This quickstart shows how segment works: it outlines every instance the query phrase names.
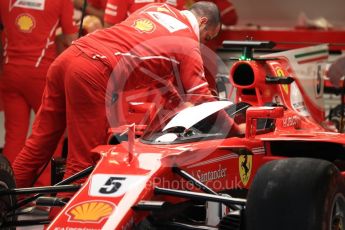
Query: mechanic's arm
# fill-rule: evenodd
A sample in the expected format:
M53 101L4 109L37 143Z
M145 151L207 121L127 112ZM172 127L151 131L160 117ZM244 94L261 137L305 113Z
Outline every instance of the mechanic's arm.
M194 47L183 56L180 65L180 71L179 76L176 76L176 79L178 87L184 87L178 91L183 91L187 94L213 95L209 87L207 80L206 80L203 66L203 62L201 56L199 47Z
M63 42L65 46L67 46L71 45L72 41L73 41L78 38L77 32L77 28L74 23L73 16L73 5L71 1L69 0L63 0L64 2L62 10L61 8L61 13L60 24L62 29L63 37Z
M64 39L63 43L67 46L70 46L74 40L75 40L79 37L78 36L75 32L74 34L64 34L63 37L64 35Z
M128 1L122 0L107 0L107 3L104 15L104 27L106 28L114 25L121 22L127 18L127 13L129 9L129 5Z
M332 84L336 87L343 87L340 85L340 81L343 76L345 76L345 56L342 57L337 59L329 68L327 72L327 76L328 76Z
M186 94L191 94L208 95L212 96L212 93L210 89L206 79L204 75L204 71L202 59L200 54L200 50L196 47L195 47L185 56L181 62L180 71L180 78ZM224 117L224 119L228 121L227 124L230 127L229 132L229 136L235 136L244 134L245 126L239 126L224 110L219 114ZM177 76L177 81L180 81ZM193 103L193 101L190 102Z

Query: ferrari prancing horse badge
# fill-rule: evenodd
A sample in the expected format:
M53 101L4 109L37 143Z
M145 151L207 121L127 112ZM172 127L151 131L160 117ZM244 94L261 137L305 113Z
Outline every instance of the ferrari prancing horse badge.
M250 178L252 167L252 155L240 155L239 158L239 172L241 180L244 186L246 186L248 183Z

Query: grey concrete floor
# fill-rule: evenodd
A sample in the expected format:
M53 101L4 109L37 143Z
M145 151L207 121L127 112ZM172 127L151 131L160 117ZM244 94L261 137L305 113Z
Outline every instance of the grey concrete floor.
M30 214L21 216L17 219L22 220L29 220L40 219L44 219L48 217L47 213L37 212L33 212ZM22 227L18 227L15 229L20 230L43 230L44 228L44 226L42 225L35 225L33 226Z

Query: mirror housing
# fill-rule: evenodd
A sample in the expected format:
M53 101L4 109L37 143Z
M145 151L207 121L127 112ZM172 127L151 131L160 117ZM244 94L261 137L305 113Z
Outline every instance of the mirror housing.
M270 107L266 106L264 107L249 107L246 112L246 128L245 137L248 138L252 138L255 136L257 127L257 119L260 118L275 119L283 117L284 113L284 108L282 107Z

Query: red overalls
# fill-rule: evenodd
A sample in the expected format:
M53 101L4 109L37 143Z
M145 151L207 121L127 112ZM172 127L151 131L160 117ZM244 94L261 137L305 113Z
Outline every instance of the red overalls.
M73 6L70 0L45 0L35 1L35 5L29 0L17 1L9 0L0 0L0 22L4 27L2 43L4 51L3 54L4 58L3 73L1 77L1 89L4 103L5 125L6 133L5 138L4 155L12 162L23 147L28 133L31 108L36 112L40 105L46 77L46 73L51 63L55 58L56 54L54 41L56 27L61 26L65 34L71 34L77 32L72 20L73 10Z
M98 157L91 154L90 150L100 144L106 144L107 131L113 119L107 109L112 109L113 103L117 99L113 96L138 87L148 87L166 83L173 83L179 93L211 95L204 74L199 48L197 25L196 20L165 4L151 4L131 15L127 20L113 27L92 33L78 40L53 62L48 72L46 86L41 107L36 117L31 135L14 163L14 171L18 187L26 187L43 164L50 159L51 155L67 124L69 142L65 178L95 163Z

